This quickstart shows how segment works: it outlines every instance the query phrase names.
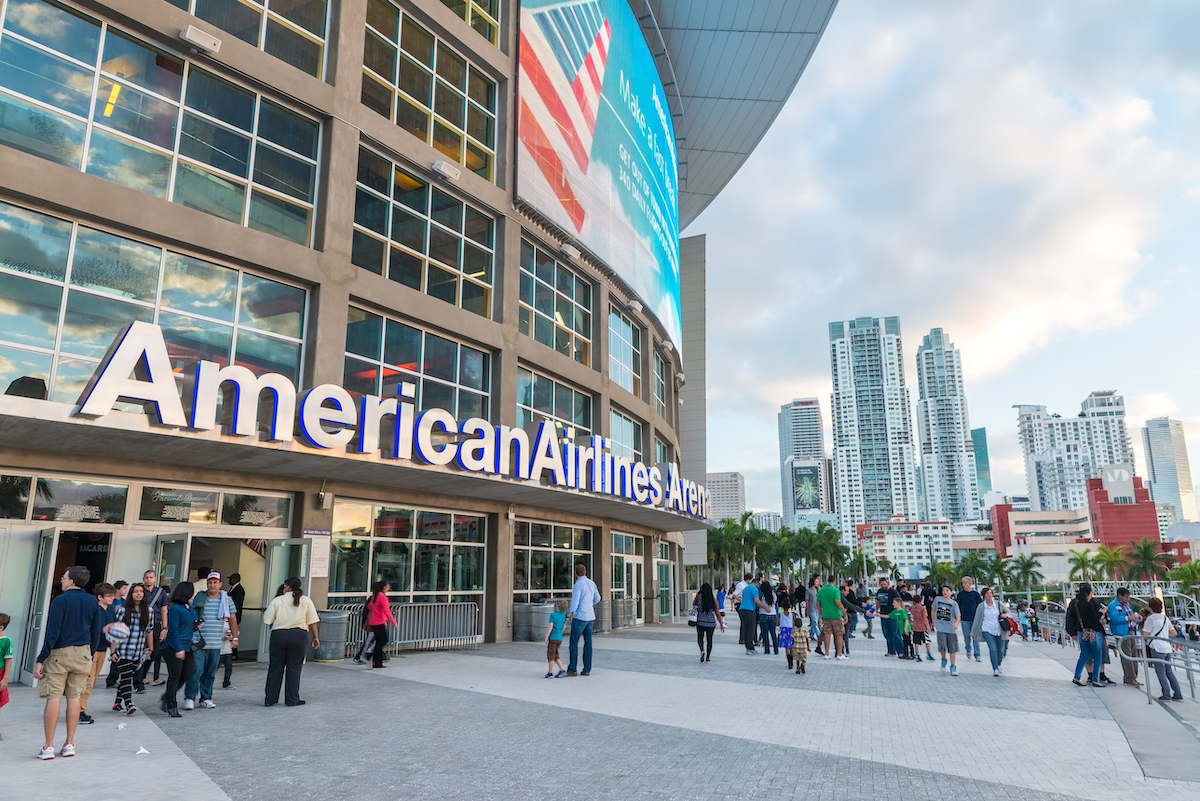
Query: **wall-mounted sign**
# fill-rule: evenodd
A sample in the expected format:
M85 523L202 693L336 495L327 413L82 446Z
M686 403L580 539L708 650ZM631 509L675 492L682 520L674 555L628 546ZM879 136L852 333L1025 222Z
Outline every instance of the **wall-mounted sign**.
M446 409L432 408L416 412L414 384L400 383L397 397L353 396L339 385L323 384L299 393L287 377L274 373L256 375L244 367L199 360L184 372L185 398L182 402L160 327L146 322L132 322L119 333L78 400L76 415L97 418L109 414L118 400L142 405L155 425L199 432L217 429L217 405L223 386L232 386L230 435L258 442L260 399L265 392L269 398L270 418L265 432L267 441L288 442L298 438L305 446L324 451L377 455L382 459L451 466L463 471L496 475L625 499L699 519L711 515L708 490L681 476L678 466L672 462L651 466L609 453L610 440L591 435L586 446L561 439L554 423L542 422L534 433L472 417L459 421ZM221 516L225 525L287 526L287 499L225 495Z

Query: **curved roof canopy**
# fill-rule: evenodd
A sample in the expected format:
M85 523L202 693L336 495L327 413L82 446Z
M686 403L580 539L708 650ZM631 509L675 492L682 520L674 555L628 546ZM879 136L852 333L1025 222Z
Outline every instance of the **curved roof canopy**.
M630 0L630 5L646 29L657 25L673 70L676 87L668 87L668 95L678 93L684 119L675 121L680 167L679 224L681 231L693 222L735 174L769 128L792 91L821 38L838 0ZM656 53L664 83L672 81L664 57ZM651 21L645 11L647 5L654 15Z

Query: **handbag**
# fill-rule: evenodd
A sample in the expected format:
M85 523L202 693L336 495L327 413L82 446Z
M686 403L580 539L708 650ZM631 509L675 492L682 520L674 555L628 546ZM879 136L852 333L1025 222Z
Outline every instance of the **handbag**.
M207 645L205 638L201 635L201 630L204 624L204 618L197 617L193 623L193 633L191 645L191 651L194 652L205 649Z
M698 611L698 607L694 605L689 615L687 622L689 627L697 627Z
M1079 624L1079 636L1081 641L1084 642L1091 643L1096 641L1096 632L1092 630L1083 628L1081 616L1079 612L1078 606L1076 603L1075 610L1075 615Z

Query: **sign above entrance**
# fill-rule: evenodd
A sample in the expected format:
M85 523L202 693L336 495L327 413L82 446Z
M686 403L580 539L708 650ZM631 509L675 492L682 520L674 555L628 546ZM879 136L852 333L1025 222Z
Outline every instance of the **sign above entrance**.
M119 333L80 396L75 414L96 419L109 414L118 401L141 404L154 425L196 432L216 430L218 401L227 387L232 408L224 411L231 435L258 442L260 408L271 408L264 439L275 442L299 441L314 449L437 465L621 498L700 520L710 516L710 495L704 487L681 476L677 463L667 463L651 466L609 453L610 439L591 435L587 447L559 438L559 429L552 422L542 422L534 433L472 417L459 421L445 408L415 409L415 384L401 383L392 399L363 394L358 400L340 386L325 383L299 393L288 377L274 373L256 374L241 366L199 360L184 372L184 397L182 401L160 327L146 322L132 322Z

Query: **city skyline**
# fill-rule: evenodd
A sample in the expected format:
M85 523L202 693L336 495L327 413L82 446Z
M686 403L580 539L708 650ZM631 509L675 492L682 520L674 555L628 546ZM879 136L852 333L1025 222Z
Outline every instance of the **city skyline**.
M724 382L710 385L708 459L711 467L745 474L749 509L779 509L777 411L792 398L830 395L825 324L831 320L897 314L911 333L946 328L963 354L972 426L987 428L993 488L1011 494L1025 493L1024 462L1016 432L1015 404L1042 404L1066 414L1094 389L1113 388L1124 394L1129 431L1160 415L1182 420L1193 455L1200 446L1200 379L1160 347L1164 321L1188 319L1200 297L1188 231L1200 224L1200 153L1190 126L1200 102L1184 90L1200 58L1177 34L1200 23L1200 8L1160 7L1129 22L1137 35L1118 32L1114 9L1104 4L1066 3L911 7L869 2L840 6L788 105L738 175L686 233L709 233L712 263L739 265L735 271L709 273L709 360L721 366ZM1131 436L1138 473L1147 478L1141 436ZM1087 31L1103 31L1109 46L1093 48ZM910 343L905 369L915 371L915 343ZM1012 63L1026 64L1021 82L1013 82Z

